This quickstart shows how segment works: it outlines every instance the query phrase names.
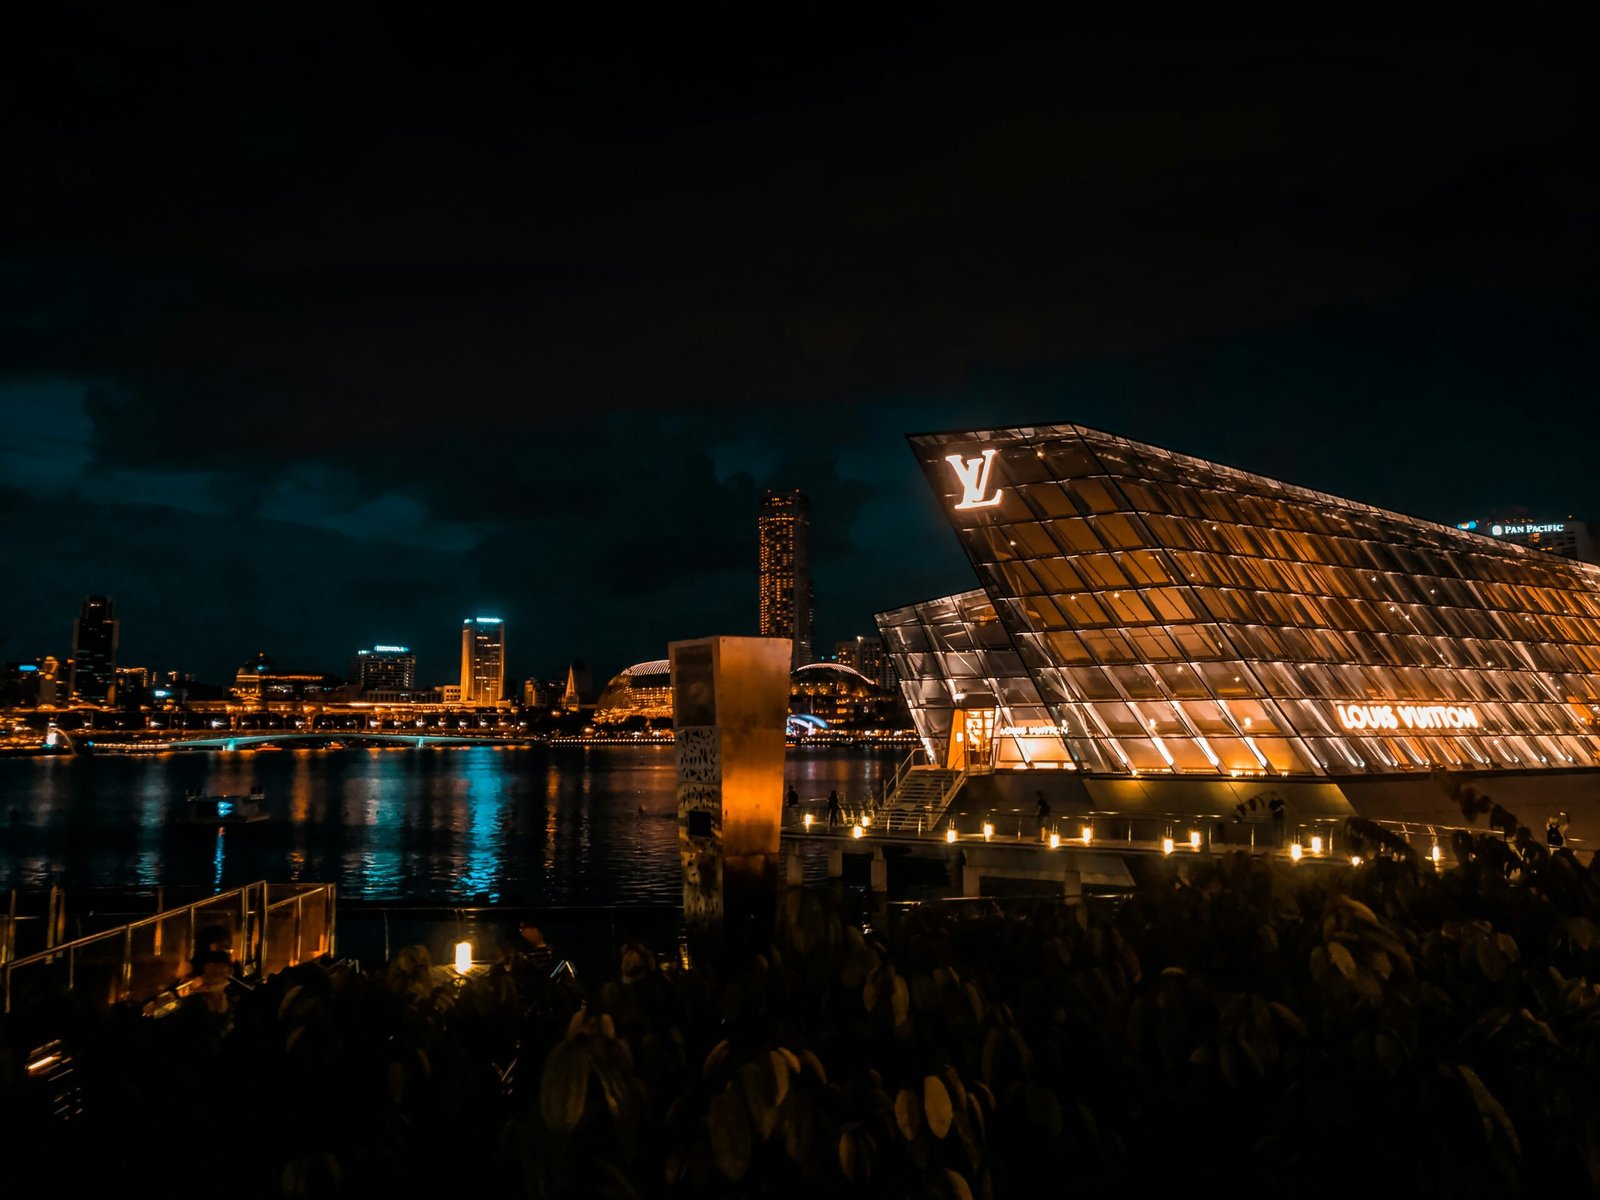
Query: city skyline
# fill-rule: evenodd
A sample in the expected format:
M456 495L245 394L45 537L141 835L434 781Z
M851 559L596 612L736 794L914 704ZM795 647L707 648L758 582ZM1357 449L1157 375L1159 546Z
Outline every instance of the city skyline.
M218 675L257 647L339 669L356 647L398 639L430 676L452 656L447 633L464 614L496 611L515 623L511 673L530 674L579 653L607 672L698 633L751 631L749 515L767 487L801 487L811 500L819 647L861 633L884 607L960 588L966 564L933 530L924 484L900 451L905 431L1008 426L1066 418L1445 524L1519 505L1538 518L1600 515L1600 477L1591 469L1600 369L1589 350L1600 248L1589 234L1598 169L1583 96L1597 87L1574 42L1142 42L1074 38L1069 57L1007 22L857 13L846 37L819 20L755 38L715 22L689 33L562 13L535 65L512 39L457 50L398 22L352 40L317 19L284 14L284 37L263 44L243 14L104 23L90 37L48 7L26 13L12 86L51 103L0 113L15 180L0 203L0 258L15 285L0 297L0 554L24 583L0 595L0 657L70 656L67 624L86 594L117 597L126 656Z

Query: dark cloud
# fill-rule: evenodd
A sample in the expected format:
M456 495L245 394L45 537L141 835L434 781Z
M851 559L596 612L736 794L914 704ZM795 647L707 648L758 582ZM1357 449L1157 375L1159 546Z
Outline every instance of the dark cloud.
M26 583L0 601L0 652L61 652L77 594L110 590L123 605L129 654L218 672L263 644L335 668L354 645L380 637L429 647L431 674L448 677L454 624L473 608L507 613L515 669L547 671L574 654L608 667L656 655L671 636L753 628L754 501L764 485L799 486L813 494L822 641L866 630L873 609L968 583L900 439L910 430L1031 420L1078 420L1441 519L1508 504L1600 512L1592 471L1597 172L1583 44L1430 38L1209 43L1061 38L950 13L647 18L622 30L580 12L542 17L538 30L406 24L386 13L235 10L185 18L52 9L0 80L0 127L11 183L0 191L0 457L9 515L0 550Z

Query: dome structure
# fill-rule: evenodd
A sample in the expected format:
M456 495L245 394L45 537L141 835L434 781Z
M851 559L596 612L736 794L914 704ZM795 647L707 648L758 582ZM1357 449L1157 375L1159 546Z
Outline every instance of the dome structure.
M670 721L672 717L672 695L670 683L670 663L666 658L634 664L613 677L600 694L593 714L596 724L620 724L634 718L650 721Z

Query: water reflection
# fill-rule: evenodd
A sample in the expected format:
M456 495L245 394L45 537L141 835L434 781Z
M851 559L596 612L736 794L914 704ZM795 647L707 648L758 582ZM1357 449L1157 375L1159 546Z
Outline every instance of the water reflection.
M18 814L0 827L0 886L202 884L223 889L258 879L335 880L345 896L453 902L481 899L554 904L677 903L680 897L673 759L671 747L470 749L418 749L272 752L0 760L0 812ZM824 797L832 787L853 798L876 786L903 753L829 750L792 753L786 773L803 797ZM273 820L226 830L179 826L173 820L186 792L244 793L262 786Z

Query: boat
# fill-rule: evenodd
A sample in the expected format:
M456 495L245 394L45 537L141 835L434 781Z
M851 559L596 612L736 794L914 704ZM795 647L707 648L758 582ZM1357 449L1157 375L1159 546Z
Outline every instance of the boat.
M219 795L201 796L197 789L192 789L186 794L184 804L173 817L176 824L212 827L242 825L266 821L269 815L266 810L263 788L254 787L248 795Z

